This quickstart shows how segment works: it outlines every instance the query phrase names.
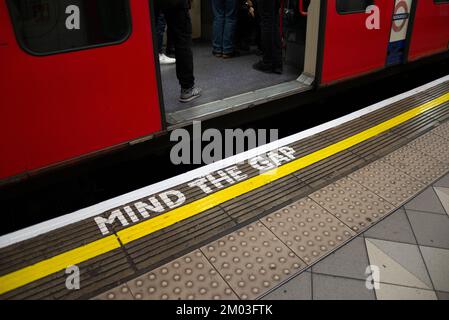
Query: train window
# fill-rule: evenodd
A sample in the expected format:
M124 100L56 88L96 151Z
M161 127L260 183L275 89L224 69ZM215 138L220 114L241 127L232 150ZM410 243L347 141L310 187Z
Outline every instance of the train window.
M45 55L119 43L125 41L131 32L131 25L129 9L129 0L8 0L8 6L18 41L24 50L35 55Z
M449 2L449 0L434 0L434 3L437 4L448 4Z
M336 5L337 3L337 12L340 14L361 13L366 11L367 7L374 4L374 0L337 0Z

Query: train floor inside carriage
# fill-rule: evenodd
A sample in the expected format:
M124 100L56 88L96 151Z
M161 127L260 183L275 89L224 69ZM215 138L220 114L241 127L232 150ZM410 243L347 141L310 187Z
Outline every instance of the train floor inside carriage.
M217 58L212 53L212 33L213 15L210 1L195 1L191 12L193 28L193 52L196 83L203 91L201 97L189 103L182 103L178 101L180 89L176 76L176 65L161 65L161 75L165 109L168 122L172 124L202 116L202 109L210 108L212 103L225 101L229 98L271 87L296 80L302 73L304 62L307 21L306 17L300 15L296 5L297 1L284 1L283 10L282 32L284 36L283 56L284 66L282 74L268 74L253 69L253 65L261 59L257 45L253 41L250 45L250 50L242 50L238 48L236 56L230 59ZM214 111L219 112L236 106L230 103L218 103ZM241 103L242 99L236 99Z

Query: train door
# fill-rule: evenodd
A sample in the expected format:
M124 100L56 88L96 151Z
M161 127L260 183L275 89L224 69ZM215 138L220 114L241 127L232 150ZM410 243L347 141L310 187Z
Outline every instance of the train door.
M409 60L415 60L427 56L447 51L449 48L449 0L437 0L419 1L415 0L416 4L416 11L414 17L413 29L409 53Z
M388 47L390 40L394 1L390 0L330 0L325 2L327 5L324 37L323 56L321 75L321 83L326 84L357 76L384 68L387 60Z
M217 58L212 53L213 16L211 0L194 0L191 12L193 27L194 46L193 47L196 84L204 90L201 98L189 103L182 103L178 102L180 88L176 78L175 65L161 65L161 74L166 115L167 121L171 124L185 123L197 119L202 119L264 103L271 100L309 90L314 79L317 47L320 5L319 1L299 0L278 0L280 8L280 19L279 24L283 39L283 48L284 70L283 74L267 74L254 70L252 66L261 59L258 44L258 23L257 18L249 17L245 7L245 1L238 1L237 26L235 45L237 55L230 59ZM307 65L311 71L306 76L300 77ZM307 51L310 58L306 59ZM313 38L310 34L316 34Z
M0 179L71 159L146 136L161 130L162 126L155 66L148 0L8 0L0 2L0 118L2 122L0 129L1 142Z

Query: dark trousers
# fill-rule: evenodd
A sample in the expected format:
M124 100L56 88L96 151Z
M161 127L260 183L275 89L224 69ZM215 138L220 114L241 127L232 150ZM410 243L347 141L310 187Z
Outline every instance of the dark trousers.
M257 0L257 7L260 15L261 33L261 42L263 53L263 63L275 66L273 67L278 67L282 66L282 43L279 25L280 25L279 14L280 4L279 0Z
M156 16L156 28L158 44L158 51L160 54L164 53L163 48L163 44L164 36L166 29L167 26L164 14L161 13L157 18ZM172 34L169 32L167 32L167 46L166 50L167 54L175 53L174 52L174 44Z
M158 44L158 51L160 54L163 53L163 40L166 29L166 24L165 17L162 13L158 15L160 16L156 16L156 28Z
M163 13L168 27L168 32L173 40L175 48L176 68L176 72L181 88L185 89L189 89L193 87L195 82L194 75L192 44L192 26L189 8L181 6L172 8L159 8L157 4L155 6L155 16L159 17L160 13Z

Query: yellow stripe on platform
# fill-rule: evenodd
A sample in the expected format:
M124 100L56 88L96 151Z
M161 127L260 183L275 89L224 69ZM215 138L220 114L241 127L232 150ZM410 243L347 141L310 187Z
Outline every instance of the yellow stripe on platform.
M116 249L120 247L120 242L124 245L132 242L210 209L291 174L341 152L385 132L449 101L449 92L435 99L384 122L371 128L322 149L258 176L246 180L198 200L151 219L119 231L116 235L109 236L35 264L0 277L0 294L3 294L65 269L70 266L81 263Z
M120 244L115 235L112 235L93 242L89 244L76 248L56 256L27 267L1 277L0 280L0 295L23 286L65 269L70 266L76 265L111 251L115 249L120 248Z

